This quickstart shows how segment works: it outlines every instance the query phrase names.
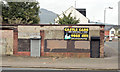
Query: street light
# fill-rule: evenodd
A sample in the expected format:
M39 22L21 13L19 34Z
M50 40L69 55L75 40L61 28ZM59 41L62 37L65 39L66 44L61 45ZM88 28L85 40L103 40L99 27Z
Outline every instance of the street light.
M105 8L104 13L104 23L105 25L106 13L106 9L112 9L114 8L112 7L109 7Z

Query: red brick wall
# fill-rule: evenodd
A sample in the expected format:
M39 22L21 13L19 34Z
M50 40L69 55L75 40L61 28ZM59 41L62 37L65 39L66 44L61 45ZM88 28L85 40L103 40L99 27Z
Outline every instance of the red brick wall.
M100 56L101 58L104 57L104 30L100 30Z
M13 45L13 54L17 56L30 56L30 52L18 52L18 29L16 28L14 29L13 38L14 36Z
M17 52L16 56L30 56L30 52Z
M14 38L13 45L13 54L15 54L16 56L18 49L18 32L17 27L15 30L14 28L14 33L13 34Z
M42 57L43 55L44 57L44 30L40 30L41 42L41 53L40 51Z
M61 53L51 52L45 52L45 54L44 52L45 56L54 56L58 57L56 56L61 57L85 57L89 58L90 57L90 53L78 53L66 52Z

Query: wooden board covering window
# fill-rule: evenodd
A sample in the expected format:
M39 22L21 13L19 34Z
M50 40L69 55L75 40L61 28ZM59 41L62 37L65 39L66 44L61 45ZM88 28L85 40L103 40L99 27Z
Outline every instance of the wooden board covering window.
M67 41L63 40L47 40L47 48L52 49L66 49L67 47Z
M75 41L75 49L90 49L90 41Z

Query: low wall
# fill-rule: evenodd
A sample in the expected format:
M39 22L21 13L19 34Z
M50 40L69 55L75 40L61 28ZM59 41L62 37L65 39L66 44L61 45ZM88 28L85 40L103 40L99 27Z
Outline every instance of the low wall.
M57 57L79 57L79 58L83 57L86 58L84 57L89 58L90 57L90 53L80 53L68 52L61 53L51 52L45 52L45 55L43 56L47 56L54 57L52 56Z

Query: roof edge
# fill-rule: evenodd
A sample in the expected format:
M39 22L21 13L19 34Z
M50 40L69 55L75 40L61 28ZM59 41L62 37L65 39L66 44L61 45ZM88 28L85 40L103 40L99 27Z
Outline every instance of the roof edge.
M3 24L0 26L106 26L102 24L66 24L68 25L61 24L63 25L59 24Z

